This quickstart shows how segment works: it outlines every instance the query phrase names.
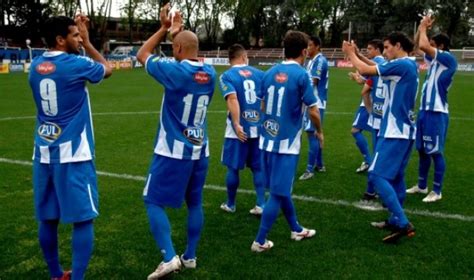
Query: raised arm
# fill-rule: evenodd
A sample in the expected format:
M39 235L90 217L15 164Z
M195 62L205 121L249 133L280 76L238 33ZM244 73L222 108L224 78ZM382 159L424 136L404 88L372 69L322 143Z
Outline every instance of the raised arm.
M87 54L95 61L103 65L105 69L105 73L104 78L107 78L112 75L112 69L109 65L106 60L94 47L90 41L88 29L87 24L90 20L84 15L80 14L75 17L75 22L78 28L81 37L83 41L82 44Z
M430 43L429 39L427 35L427 30L430 29L434 21L435 20L431 18L431 16L427 15L429 16L424 16L420 23L418 30L419 36L419 47L423 52L431 57L435 57L436 53L436 48L432 47Z
M374 75L378 75L377 71L376 66L372 65L369 65L363 62L358 56L355 49L354 45L346 41L343 41L343 43L342 48L344 52L349 58L354 66L359 72L362 75L368 75L372 76Z

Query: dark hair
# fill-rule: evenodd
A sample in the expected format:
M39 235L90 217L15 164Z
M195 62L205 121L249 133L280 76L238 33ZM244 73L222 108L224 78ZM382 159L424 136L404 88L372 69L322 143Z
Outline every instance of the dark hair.
M231 61L239 57L245 52L245 48L240 44L233 44L233 45L229 47L228 51L228 55L229 61Z
M48 19L45 23L43 27L43 34L46 42L49 48L52 48L56 46L56 37L59 36L66 38L70 31L68 26L74 26L76 25L73 19L63 16L56 16Z
M368 45L370 45L376 49L378 49L380 53L383 53L384 49L383 41L379 39L373 39L368 42Z
M391 33L383 39L385 40L383 41L389 41L391 45L395 45L399 42L401 47L405 52L409 53L413 51L414 45L413 41L404 33L402 32L396 31Z
M443 32L432 37L431 40L433 40L436 44L438 48L442 43L443 45L443 46L442 50L449 51L450 45L450 38L445 34Z
M315 46L317 46L321 47L321 40L318 36L312 35L308 38L310 39L308 40L313 42Z
M302 55L302 51L307 48L308 42L308 37L305 33L298 31L291 31L291 30L286 33L283 41L284 43L284 50L285 58L297 58Z

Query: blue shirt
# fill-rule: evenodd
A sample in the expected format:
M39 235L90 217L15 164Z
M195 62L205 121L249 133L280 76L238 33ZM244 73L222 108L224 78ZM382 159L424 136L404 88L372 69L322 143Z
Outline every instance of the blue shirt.
M383 113L383 108L385 97L385 93L388 89L388 83L386 82L378 76L371 76L370 79L371 79L372 87L370 92L370 96L372 101L372 111L369 117L368 124L374 129L380 129L380 124L382 119ZM381 64L385 63L385 59L381 56L377 56L372 59L376 64Z
M148 73L155 79L164 86L165 90L162 103L160 119L160 125L154 151L156 154L177 159L186 159L197 160L204 156L209 156L209 152L207 131L206 112L214 92L214 88L216 77L216 72L212 66L199 62L185 60L178 62L172 59L152 55L147 59L145 67Z
M260 125L261 114L260 109L261 104L260 99L256 97L261 95L261 81L265 72L250 66L242 65L235 65L220 75L220 86L221 92L224 98L231 94L236 94L237 99L240 107L240 124L249 138L258 138L258 129ZM238 138L234 130L230 113L228 113L225 135L226 138Z
M416 129L414 115L414 109L417 92L418 82L418 72L416 62L408 57L404 57L382 64L376 65L377 71L381 78L389 82L388 89L383 108L383 116L379 133L379 136L387 138L410 139L415 139L415 135Z
M303 104L309 107L317 105L317 97L313 94L312 83L307 72L296 61L285 61L268 70L263 77L261 96L265 103L264 115L259 146L261 150L282 154L299 154L301 144L302 122L303 113L302 108Z
M457 62L454 56L450 52L439 50L437 49L434 59L428 55L425 55L425 61L429 64L429 68L422 90L422 95L421 99L420 110L448 113L448 101L447 99L448 91L452 83L453 77L457 69Z
M306 68L309 73L311 78L319 80L318 84L314 89L314 93L318 99L318 108L322 109L326 109L326 105L327 101L329 73L328 68L328 64L327 60L322 53L318 53L313 59L309 61Z
M85 82L97 83L101 81L106 73L103 65L94 61L90 58L58 51L44 53L33 60L30 67L29 82L37 109L34 152L33 159L42 163L65 163L92 160L94 156L94 148L93 127L88 93Z

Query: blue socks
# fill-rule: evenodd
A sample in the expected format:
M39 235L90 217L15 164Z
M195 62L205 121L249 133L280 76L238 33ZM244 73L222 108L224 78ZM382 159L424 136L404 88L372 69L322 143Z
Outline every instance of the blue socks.
M434 154L432 155L434 162L434 176L433 187L433 191L439 194L441 193L442 185L443 180L446 167L444 158L443 154Z
M157 245L160 249L163 256L164 262L169 262L176 254L172 244L171 235L171 227L167 216L165 211L163 207L149 203L145 203L150 225L151 231Z
M235 206L236 199L237 189L239 185L239 171L235 169L228 168L226 177L227 195L228 197L226 205L233 209Z
M271 194L266 204L262 215L261 222L257 236L256 241L261 244L264 244L266 237L272 226L278 216L280 208L281 207L290 227L290 230L300 232L303 228L297 223L296 213L291 197L287 197Z
M63 270L59 262L58 243L58 220L39 221L39 226L38 235L40 246L42 250L44 258L48 266L49 271L51 278L60 277L63 275Z
M422 151L419 151L419 168L418 187L424 190L427 186L427 178L431 163L431 159L430 155L427 154Z
M400 199L402 195L401 192L405 193L405 189L401 190L401 184L400 180L397 185L392 187L392 186L386 179L379 176L375 174L369 173L369 179L374 185L379 195L393 216L390 218L390 222L400 227L405 227L409 222L400 203Z
M418 187L424 189L427 185L427 179L429 171L431 164L431 158L433 159L434 165L434 174L433 189L437 194L441 194L443 180L445 171L446 170L446 166L443 154L439 153L440 154L435 154L429 155L423 152L424 151L419 151L419 170Z
M265 204L265 181L264 174L261 169L252 169L253 176L253 180L256 194L256 205L263 208Z
M196 258L196 252L202 229L204 220L202 205L192 206L188 205L187 234L187 245L186 249L184 253L184 259L188 260Z
M363 156L365 162L370 163L371 161L371 159L367 141L361 131L357 131L359 132L352 133L352 135L354 138L356 142L356 144L359 149L359 150Z
M307 166L306 170L312 172L313 172L314 167L316 162L319 151L319 142L318 140L313 133L307 133L308 138L309 148Z
M72 280L80 280L84 279L84 276L90 259L92 255L94 240L94 236L93 221L89 220L84 222L74 223L73 227L72 246L73 257L72 264Z

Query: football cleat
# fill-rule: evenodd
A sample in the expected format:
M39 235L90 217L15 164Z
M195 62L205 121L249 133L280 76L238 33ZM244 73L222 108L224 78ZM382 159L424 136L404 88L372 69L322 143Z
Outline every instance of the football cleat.
M309 171L305 171L299 178L299 180L308 180L312 178L313 176L314 178L314 173Z
M326 172L326 167L324 166L320 166L322 167L316 167L315 169L317 172L324 173Z
M404 227L402 228L398 227L394 227L394 228L390 234L383 238L383 242L386 243L396 243L401 237L405 236L409 238L410 238L414 237L416 233L415 229L411 223L409 223Z
M72 275L72 272L70 271L65 271L61 277L54 277L50 279L52 280L70 280Z
M263 211L263 208L259 206L256 205L255 207L249 210L249 213L253 215L262 215Z
M274 243L273 242L269 240L265 240L264 244L263 245L259 243L256 241L253 242L251 246L251 251L259 253L270 250L274 245Z
M364 161L364 162L361 163L360 168L359 166L356 170L356 173L361 173L367 171L369 169L369 165L368 163Z
M378 195L376 193L370 194L372 193L365 192L363 195L362 199L360 200L367 201L376 201L378 199Z
M370 225L378 229L384 230L388 230L391 231L395 229L395 226L389 223L388 220L383 220L385 221L377 222L373 222L369 223L372 224Z
M226 203L222 203L220 206L221 209L226 212L230 213L234 213L236 211L235 206L233 207L229 207Z
M296 232L292 231L290 236L292 240L299 241L306 238L310 238L314 236L316 234L316 230L312 229L307 229L303 227L301 232Z
M185 269L186 268L191 269L195 269L197 265L197 263L196 258L190 259L184 259L184 255L181 255L180 258L181 262Z
M147 280L153 280L158 279L165 276L172 272L174 272L180 270L182 265L179 256L175 255L169 262L161 262L158 266L155 271L148 275Z
M432 191L421 201L428 203L435 202L442 199L442 194L437 194L436 192Z
M413 194L418 193L427 194L428 192L428 188L420 188L418 187L420 186L416 185L411 188L407 189L406 192L408 194Z

